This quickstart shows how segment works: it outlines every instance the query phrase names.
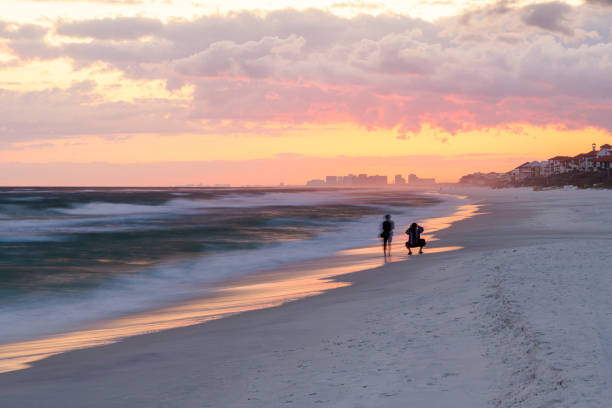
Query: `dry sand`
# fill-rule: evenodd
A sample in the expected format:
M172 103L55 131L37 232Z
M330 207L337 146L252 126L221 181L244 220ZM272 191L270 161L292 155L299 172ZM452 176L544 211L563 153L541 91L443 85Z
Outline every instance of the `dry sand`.
M281 406L386 407L609 407L612 403L612 273L610 265L612 236L612 191L589 191L467 190L472 199L486 203L483 214L456 224L437 234L443 246L462 245L463 251L430 254L337 278L353 285L269 309L253 311L199 325L130 338L116 344L66 353L36 362L32 368L0 375L0 407L277 407Z

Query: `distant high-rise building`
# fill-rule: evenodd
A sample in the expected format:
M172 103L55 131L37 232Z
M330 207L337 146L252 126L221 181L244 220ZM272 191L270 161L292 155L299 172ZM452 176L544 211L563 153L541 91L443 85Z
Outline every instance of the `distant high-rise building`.
M410 185L428 185L435 184L436 182L434 178L420 178L414 174L410 174L408 178L408 181Z
M313 186L311 187L318 186L323 186L325 185L325 181L320 179L312 179L314 180L310 180L305 184L308 186Z
M387 176L376 175L370 176L366 174L360 174L357 176L353 174L349 174L345 176L326 176L325 180L317 179L310 180L305 184L308 186L340 186L338 185L347 186L381 185L388 185L388 180Z
M348 175L343 177L343 184L346 185L352 185L357 184L357 178L354 174L350 174Z
M336 176L326 176L326 185L329 186L336 186L338 183L338 177Z
M367 177L367 184L378 185L387 185L387 176L373 175L375 176L371 176Z
M395 185L405 185L407 180L400 175L395 175L394 182Z

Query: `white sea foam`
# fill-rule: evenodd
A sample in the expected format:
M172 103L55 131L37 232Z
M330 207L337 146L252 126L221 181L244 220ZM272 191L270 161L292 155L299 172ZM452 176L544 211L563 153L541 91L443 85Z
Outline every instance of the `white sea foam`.
M103 219L81 218L77 217L73 218L66 217L62 218L42 218L36 217L17 219L6 216L0 216L0 242L29 242L62 241L66 239L69 234L98 233L105 232L115 232L135 230L151 230L157 228L152 225L131 225L124 222L144 217L145 215L129 217L125 214L117 217L106 217Z
M147 205L120 203L100 202L93 202L66 209L55 209L59 213L70 215L97 216L114 215L141 215L167 213L171 212L173 206L169 203L164 205Z
M29 202L40 201L44 199L44 197L40 196L29 196L25 197L10 197L2 198L7 201L22 202Z
M199 210L213 208L248 208L266 206L298 206L319 205L342 202L349 202L355 198L344 194L325 191L289 193L276 192L261 194L251 194L239 193L220 196L209 199L197 199L177 198L158 205L130 204L126 203L94 202L77 205L71 208L64 208L54 209L59 213L69 215L96 216L119 215L175 214L179 211ZM173 196L180 193L172 193Z
M32 297L17 304L4 305L0 309L0 327L11 327L10 331L0 332L0 343L58 332L97 320L167 305L187 297L202 295L208 291L206 283L254 273L292 262L325 257L346 249L378 243L378 228L381 216L370 216L357 221L338 224L337 230L319 235L311 240L285 242L250 250L234 251L177 262L169 262L145 269L141 274L113 278L96 290L84 293L67 293L61 296ZM421 207L402 209L404 215L395 217L398 236L413 220L450 215L462 201L451 197L440 204L429 207ZM320 198L311 196L311 203ZM294 202L287 198L284 202Z

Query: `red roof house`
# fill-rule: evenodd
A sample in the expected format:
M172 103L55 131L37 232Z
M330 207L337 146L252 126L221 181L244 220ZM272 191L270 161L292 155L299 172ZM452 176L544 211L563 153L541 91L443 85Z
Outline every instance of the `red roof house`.
M612 156L603 156L605 157L600 157L592 159L594 168L598 170L606 170L612 168Z

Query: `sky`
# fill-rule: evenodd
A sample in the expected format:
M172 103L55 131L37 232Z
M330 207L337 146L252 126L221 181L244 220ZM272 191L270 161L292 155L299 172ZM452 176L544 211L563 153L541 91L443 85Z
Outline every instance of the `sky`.
M269 185L302 184L309 179L352 173L434 177L441 181L453 181L474 171L507 171L528 160L543 160L556 155L575 155L612 140L612 0L572 1L393 1L300 1L256 0L0 0L0 185L134 185L151 186L196 184Z

